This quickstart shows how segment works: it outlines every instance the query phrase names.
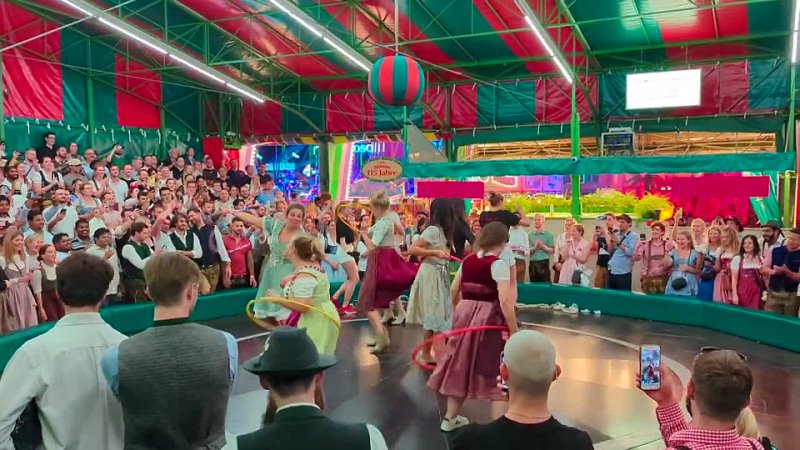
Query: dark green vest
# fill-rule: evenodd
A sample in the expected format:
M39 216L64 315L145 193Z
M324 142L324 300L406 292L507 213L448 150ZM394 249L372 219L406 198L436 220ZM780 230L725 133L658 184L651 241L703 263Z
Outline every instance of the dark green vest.
M177 251L193 251L195 242L195 238L194 234L191 229L187 230L186 239L187 241L185 245L178 235L174 232L170 233L169 236L172 243Z
M237 446L238 450L318 450L322 449L339 450L370 450L370 438L366 424L347 424L334 421L325 416L320 410L311 406L300 405L284 409L276 413L274 422L255 432L238 437Z
M123 277L126 279L131 279L144 280L144 276L143 271L132 264L124 257L120 257L120 261L123 271ZM147 258L152 255L152 251L147 244L138 244L131 240L125 245L131 245L135 250L138 256L143 259Z

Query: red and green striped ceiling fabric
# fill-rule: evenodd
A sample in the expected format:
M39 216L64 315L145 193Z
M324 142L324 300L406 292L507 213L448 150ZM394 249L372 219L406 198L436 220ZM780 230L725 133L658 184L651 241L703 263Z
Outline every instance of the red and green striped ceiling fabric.
M87 22L33 42L3 56L5 84L21 94L5 99L5 116L60 121L72 124L86 123L88 109L86 76L70 67L93 69L93 109L97 126L157 129L165 125L182 133L234 131L246 136L265 136L397 130L402 124L403 110L378 105L365 93L367 76L286 15L261 0L135 0L119 8L119 14L138 27L259 89L276 101L258 105L221 95L195 76L182 71ZM529 4L577 72L584 88L577 91L581 121L722 115L767 112L785 113L788 101L788 69L785 60L791 1L780 0L529 0ZM410 120L424 128L448 128L468 134L500 127L545 126L569 122L571 88L559 77L550 77L558 71L525 23L513 0L399 0L397 17L394 0L297 0L298 7L370 60L395 53L395 33L400 42L398 50L421 61L426 70L428 86L422 104L408 109ZM624 110L624 73L633 68L650 69L704 64L703 99L701 107L665 112ZM56 0L0 0L3 42L15 42L78 17ZM87 34L96 36L108 46L85 44ZM118 5L122 0L94 1L105 8ZM22 73L27 70L38 74L27 82ZM168 110L162 124L161 108Z

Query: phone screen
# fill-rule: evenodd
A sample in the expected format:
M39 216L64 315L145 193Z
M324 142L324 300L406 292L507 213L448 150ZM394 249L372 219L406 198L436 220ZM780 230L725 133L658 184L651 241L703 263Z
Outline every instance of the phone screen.
M504 392L508 392L509 390L508 384L507 384L506 380L501 378L501 390ZM501 353L501 363L504 363L504 353Z
M656 345L644 345L640 347L640 362L641 382L640 386L642 390L659 390L661 386L661 353L660 346Z

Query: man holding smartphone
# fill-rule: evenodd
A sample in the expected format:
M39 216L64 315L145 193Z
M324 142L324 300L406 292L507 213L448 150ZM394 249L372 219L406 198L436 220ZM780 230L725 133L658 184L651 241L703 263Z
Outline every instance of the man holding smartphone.
M609 289L631 291L632 285L633 255L639 240L639 236L631 230L632 226L632 219L627 214L623 214L617 217L618 232L611 235L609 240L608 247L611 257L608 263L608 268L609 274L607 286Z

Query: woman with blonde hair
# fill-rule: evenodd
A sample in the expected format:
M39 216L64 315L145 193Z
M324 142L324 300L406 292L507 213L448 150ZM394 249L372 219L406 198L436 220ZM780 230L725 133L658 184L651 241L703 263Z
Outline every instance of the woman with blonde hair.
M665 294L677 296L693 296L697 294L698 284L697 274L700 273L702 263L701 254L693 248L692 235L689 231L684 230L677 233L675 237L675 247L664 259L663 264L665 268L673 268L666 285Z
M717 275L714 282L713 301L721 303L730 304L733 302L733 286L731 268L732 259L739 254L739 244L738 233L733 227L723 227L721 230L721 235L719 252L715 262L715 271Z
M294 326L295 320L297 328L306 328L308 336L313 340L320 354L334 355L339 334L339 319L337 311L330 299L330 284L321 263L325 256L320 239L306 235L296 235L288 244L285 251L285 258L292 263L294 269L287 279L283 292L284 299L303 304L284 302L280 304L293 312L288 322Z
M585 264L589 258L590 248L590 244L584 237L584 227L580 224L573 224L564 243L560 249L560 258L562 262L559 273L558 284L567 285L581 285L583 273L585 270Z
M701 267L700 279L697 292L698 299L705 301L712 301L714 297L714 288L718 270L716 263L722 250L721 237L722 239L722 228L716 224L708 227L706 244L696 250L703 255L702 258L703 263Z
M368 249L366 272L362 281L358 297L358 309L366 313L376 335L375 348L370 352L377 354L386 351L390 343L387 329L381 321L379 310L389 309L391 301L395 300L413 284L417 270L417 266L404 260L396 247L395 233L403 233L399 216L390 210L389 196L382 191L372 196L370 206L376 221L374 225L367 230L362 230L361 236Z
M37 304L30 287L32 275L25 261L24 238L22 232L16 231L5 236L2 249L2 256L0 256L0 266L8 279L5 283L7 288L4 292L0 293L0 300L6 304L7 316L9 331L15 331L38 325L40 318L43 322L47 318L42 305Z

